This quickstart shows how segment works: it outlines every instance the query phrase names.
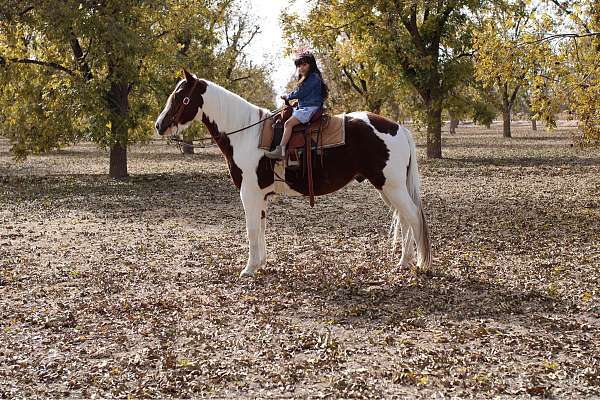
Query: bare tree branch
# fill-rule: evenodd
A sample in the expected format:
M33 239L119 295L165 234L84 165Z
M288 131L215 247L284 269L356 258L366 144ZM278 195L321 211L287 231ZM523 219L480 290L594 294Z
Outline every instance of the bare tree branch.
M575 15L575 17L583 28L584 28L587 33L592 33L591 29L575 14L572 10L568 9L566 4L562 4L557 0L551 0L549 1L556 5L559 9L568 15Z
M34 9L34 7L32 6L28 6L30 7L27 7L17 15L19 15L19 17L23 17L26 14Z
M239 81L251 78L251 75L247 75L247 76L235 78L234 78L229 81L234 82Z
M11 62L25 64L31 64L49 67L62 71L74 77L75 72L55 62L49 62L31 59L18 59L12 58L8 60Z
M470 51L472 52L464 52L457 55L451 58L448 62L451 63L456 61L461 58L466 57L472 57L475 55L475 51Z
M341 30L357 22L367 16L367 14L362 14L356 18L342 25L338 26L328 24L324 24L325 29L324 29L319 32L326 32L330 30Z
M589 32L584 34L570 33L564 33L556 34L548 36L538 39L530 41L520 43L514 46L516 48L524 45L540 43L542 42L556 40L554 39L571 38L581 38L595 36L600 36L600 32Z
M70 45L78 65L78 67L83 76L86 81L90 81L92 79L92 75L91 70L88 64L85 60L85 55L80 45L78 38L72 33L71 34Z
M518 83L515 87L513 92L510 98L510 104L512 108L512 104L513 105L519 90L520 90L521 84L522 83Z
M249 45L257 34L261 32L260 30L260 26L256 25L254 28L254 29L250 34L250 36L246 42L245 42L239 47L238 52L239 53L241 53L244 49L245 47Z
M153 36L154 39L158 39L162 37L171 32L171 30L165 30L160 33Z
M345 68L347 67L342 67L341 69L344 74L349 80L352 86L358 93L362 95L364 94L360 87L357 85L352 77L351 73Z

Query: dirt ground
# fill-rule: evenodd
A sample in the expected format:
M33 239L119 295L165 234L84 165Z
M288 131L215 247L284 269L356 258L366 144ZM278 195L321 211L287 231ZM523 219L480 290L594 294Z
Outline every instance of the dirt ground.
M238 274L245 264L247 252L242 206L219 152L211 147L186 158L160 141L130 149L129 180L118 182L107 179L107 154L88 143L16 163L10 158L7 141L0 141L0 398L113 398L217 397L222 398L392 398L508 398L538 396L567 399L600 397L600 151L570 146L571 123L554 132L531 132L526 122L514 124L514 139L503 139L496 124L491 131L470 125L460 125L457 136L444 135L444 160L424 160L423 138L419 139L424 201L432 235L434 261L440 272L432 278L396 267L400 254L391 254L388 230L392 216L369 183L353 183L339 193L319 198L313 210L306 199L281 197L272 201L268 215L268 265L255 280L239 280Z

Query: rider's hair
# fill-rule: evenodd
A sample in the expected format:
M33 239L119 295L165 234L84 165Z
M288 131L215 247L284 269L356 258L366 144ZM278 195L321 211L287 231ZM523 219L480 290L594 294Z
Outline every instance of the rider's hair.
M310 53L305 53L300 56L294 60L295 65L298 66L304 63L309 63L309 71L307 75L303 76L299 73L298 80L298 86L300 86L308 76L312 73L317 74L320 79L323 98L326 100L329 94L329 89L323 78L320 70L317 65L315 57Z

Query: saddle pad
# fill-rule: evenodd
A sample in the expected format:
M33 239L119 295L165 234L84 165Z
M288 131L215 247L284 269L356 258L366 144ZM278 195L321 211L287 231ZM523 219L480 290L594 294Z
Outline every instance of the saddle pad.
M345 144L345 114L338 114L333 116L327 116L323 122L321 137L317 146L324 148L328 148L340 146ZM263 125L259 145L259 149L269 150L273 139L274 129L273 131L272 120L267 120ZM311 135L313 140L317 140L317 131L319 123L318 122L310 125Z

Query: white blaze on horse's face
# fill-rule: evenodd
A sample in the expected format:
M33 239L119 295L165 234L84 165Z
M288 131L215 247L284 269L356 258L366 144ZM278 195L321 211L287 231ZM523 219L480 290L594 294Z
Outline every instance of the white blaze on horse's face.
M170 126L165 129L163 127L165 120L165 118L171 107L172 99L174 92L168 97L166 104L163 109L157 118L154 125L156 132L160 137L166 134L170 134L171 128Z
M175 88L167 100L165 107L155 122L155 129L160 136L168 135L170 136L183 131L190 126L193 121L201 110L203 104L202 95L207 83L198 79L184 70L185 79L181 80L176 84Z

